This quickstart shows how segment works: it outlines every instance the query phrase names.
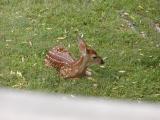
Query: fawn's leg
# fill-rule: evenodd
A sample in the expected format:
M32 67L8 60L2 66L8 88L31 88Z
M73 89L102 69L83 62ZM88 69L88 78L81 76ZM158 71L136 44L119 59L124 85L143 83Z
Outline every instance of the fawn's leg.
M45 60L45 65L48 67L52 67L52 65L46 58Z
M90 69L86 69L85 74L87 77L93 76L92 75L92 73Z

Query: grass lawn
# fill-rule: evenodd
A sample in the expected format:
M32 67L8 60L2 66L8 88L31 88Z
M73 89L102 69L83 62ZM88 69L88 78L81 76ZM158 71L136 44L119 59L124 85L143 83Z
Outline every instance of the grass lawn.
M160 101L160 33L156 27L156 23L160 23L160 0L76 0L0 0L0 87L8 87L22 89L37 90L49 92L64 93L69 94L89 96L97 96L144 101ZM54 46L61 44L70 50L77 59L79 54L76 42L76 36L78 32L83 33L87 43L96 49L96 50L105 60L105 64L103 68L96 66L91 67L94 75L90 79L82 78L78 80L66 80L59 78L55 70L45 67L44 62L44 58L47 51Z

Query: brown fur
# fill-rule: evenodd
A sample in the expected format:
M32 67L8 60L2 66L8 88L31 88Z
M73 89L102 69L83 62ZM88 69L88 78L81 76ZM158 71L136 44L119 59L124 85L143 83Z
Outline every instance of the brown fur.
M46 66L53 67L57 69L60 73L61 76L65 78L72 78L84 76L87 72L87 69L90 64L102 64L103 62L102 58L97 55L96 51L95 51L91 48L87 47L86 43L81 39L80 38L78 42L81 54L81 56L78 60L74 60L72 57L70 52L64 48L59 46L53 48L48 52L46 56L45 61Z

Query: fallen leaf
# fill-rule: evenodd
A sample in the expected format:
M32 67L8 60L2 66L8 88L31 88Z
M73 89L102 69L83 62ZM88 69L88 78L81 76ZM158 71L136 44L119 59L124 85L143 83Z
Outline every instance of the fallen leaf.
M129 14L130 13L124 12L123 15L128 16Z
M70 46L72 45L68 44L68 48L72 47Z
M92 77L87 77L88 79L93 81L96 80Z
M21 61L24 62L24 57L23 58L22 56Z
M15 72L11 70L10 73L11 75L15 75Z
M156 23L155 26L156 31L159 32L160 32L160 24L158 23Z
M135 20L135 17L131 15L130 18L133 20Z
M28 30L28 31L32 29L31 27L27 27L26 30Z
M140 5L139 4L138 8L143 9L145 9Z
M99 67L104 68L106 67L102 65Z
M140 34L144 39L146 36L145 32L141 31L143 32L140 32Z
M34 63L33 66L36 66L37 64L38 63Z
M22 77L22 73L19 71L16 72L17 76Z
M32 46L32 42L30 41L29 40L29 45Z
M61 40L62 40L66 38L66 36L62 36L64 37L59 37L56 39Z
M46 28L47 30L51 30L53 28Z
M71 94L71 97L74 98L75 98L75 96Z
M93 87L97 88L98 86L98 84L93 84Z
M6 40L6 42L11 42L13 40Z
M121 70L117 72L121 73L125 73L127 71Z
M144 54L142 53L139 54L142 56L144 56Z
M108 58L108 57L104 57L103 60L109 59Z

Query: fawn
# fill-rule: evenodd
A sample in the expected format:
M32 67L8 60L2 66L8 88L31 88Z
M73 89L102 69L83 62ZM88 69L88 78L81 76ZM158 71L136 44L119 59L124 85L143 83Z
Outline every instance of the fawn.
M78 36L78 44L81 55L79 59L77 60L73 59L70 52L63 47L59 46L52 48L47 54L45 60L45 65L47 66L56 68L59 72L61 77L62 76L64 78L75 78L84 76L88 75L92 75L91 74L87 69L89 65L96 64L103 64L104 62L101 57L97 55L96 51L89 47L85 42L82 37Z

